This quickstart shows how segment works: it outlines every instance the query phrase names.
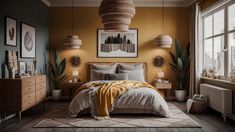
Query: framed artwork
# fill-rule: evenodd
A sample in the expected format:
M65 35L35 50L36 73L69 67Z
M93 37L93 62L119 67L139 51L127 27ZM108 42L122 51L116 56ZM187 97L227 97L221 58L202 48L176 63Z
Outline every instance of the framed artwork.
M5 45L8 46L12 46L16 47L17 45L17 20L8 16L6 16L5 19Z
M107 32L102 29L98 29L97 32L97 57L102 58L134 58L138 57L138 29L131 29L127 32Z
M33 26L26 24L22 22L21 25L21 58L36 58L36 28Z
M26 73L26 63L22 61L20 61L19 64L19 69L18 67L19 71L20 76L21 75Z

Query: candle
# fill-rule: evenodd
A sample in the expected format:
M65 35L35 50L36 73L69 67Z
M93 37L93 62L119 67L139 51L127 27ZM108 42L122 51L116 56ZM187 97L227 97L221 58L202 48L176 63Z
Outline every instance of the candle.
M72 76L77 77L79 75L79 71L78 70L74 70L73 72L72 70Z

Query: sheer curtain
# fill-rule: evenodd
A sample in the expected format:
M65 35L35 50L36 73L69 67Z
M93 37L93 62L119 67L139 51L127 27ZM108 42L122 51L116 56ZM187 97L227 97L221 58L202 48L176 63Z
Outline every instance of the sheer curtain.
M190 33L190 52L191 56L190 65L190 80L189 95L190 99L194 94L199 93L199 87L200 77L202 62L202 54L203 54L201 46L202 46L201 35L202 35L201 28L201 14L200 7L198 3L195 3L191 8L191 14Z

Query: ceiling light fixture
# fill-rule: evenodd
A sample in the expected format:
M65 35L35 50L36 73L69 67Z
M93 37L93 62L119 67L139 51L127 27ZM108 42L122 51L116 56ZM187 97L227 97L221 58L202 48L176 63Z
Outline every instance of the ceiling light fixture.
M74 0L72 0L72 33L73 35L68 35L66 39L65 40L64 44L66 48L74 48L79 49L82 44L82 40L80 39L78 35L74 35L74 4Z
M158 47L165 48L171 48L172 42L172 38L168 35L164 35L164 17L165 19L164 14L164 0L162 0L162 34L157 36L154 41L155 41L155 43Z
M124 32L129 30L129 24L131 24L131 19L134 17L135 13L135 8L134 4L132 0L103 0L100 5L99 10L99 15L102 19L102 22L104 26L104 30L107 31L124 31Z

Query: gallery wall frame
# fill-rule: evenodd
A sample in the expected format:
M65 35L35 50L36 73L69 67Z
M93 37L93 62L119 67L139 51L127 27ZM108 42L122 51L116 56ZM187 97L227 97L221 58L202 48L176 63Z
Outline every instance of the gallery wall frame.
M97 31L97 57L100 58L138 58L138 29L136 28L132 28L127 32L107 32L102 28L98 28Z
M8 46L17 47L17 20L14 18L9 16L5 16L4 24L5 26L4 33L5 45Z
M20 54L21 58L25 58L34 59L36 58L36 27L31 25L24 22L21 22L20 25L20 44L21 42L20 51L21 51Z

